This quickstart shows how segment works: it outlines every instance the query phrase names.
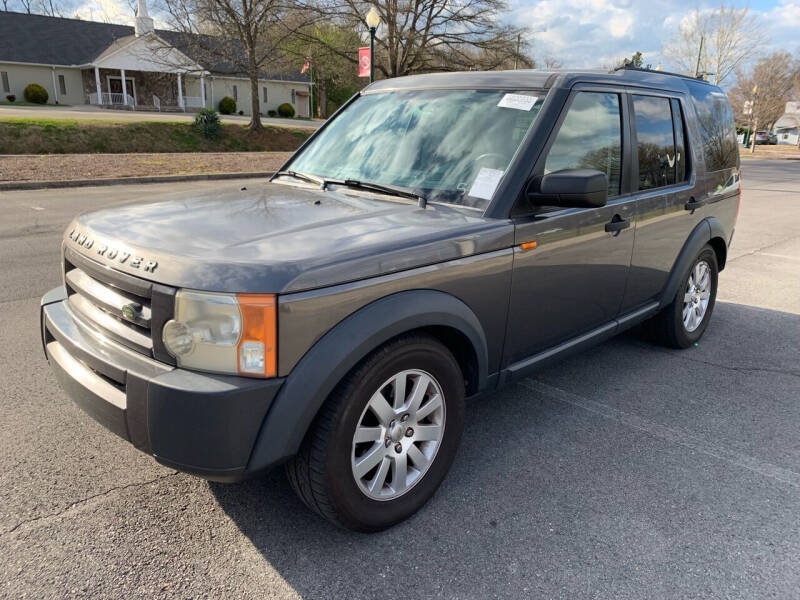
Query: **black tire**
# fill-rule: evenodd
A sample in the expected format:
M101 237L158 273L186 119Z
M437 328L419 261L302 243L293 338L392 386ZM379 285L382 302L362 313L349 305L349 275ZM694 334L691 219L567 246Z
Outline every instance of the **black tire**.
M683 349L690 347L702 337L710 321L715 304L718 280L718 265L716 253L710 246L706 245L692 262L689 268L683 275L681 282L671 303L648 322L646 330L653 341L672 348ZM684 298L689 282L689 278L695 267L701 261L705 261L709 266L711 285L711 291L708 305L699 326L691 332L684 326L683 317Z
M344 378L324 404L308 432L297 455L286 464L286 472L291 485L302 501L315 512L338 526L362 532L373 532L385 529L411 516L429 500L445 477L455 457L464 425L464 378L457 362L448 349L432 336L421 334L410 334L387 343L368 356ZM442 439L428 469L405 494L390 500L374 500L361 491L352 470L353 435L370 398L381 385L396 374L409 369L423 370L434 378L442 390L446 417Z

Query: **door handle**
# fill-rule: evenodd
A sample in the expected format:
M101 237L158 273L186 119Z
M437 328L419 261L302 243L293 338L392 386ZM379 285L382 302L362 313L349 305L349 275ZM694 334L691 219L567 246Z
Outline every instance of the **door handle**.
M693 197L690 197L689 201L684 205L684 209L688 211L692 211L703 206L708 202L708 198L701 200L697 200Z
M617 234L624 229L630 227L630 220L624 219L617 214L615 214L611 221L605 224L605 231L611 233Z

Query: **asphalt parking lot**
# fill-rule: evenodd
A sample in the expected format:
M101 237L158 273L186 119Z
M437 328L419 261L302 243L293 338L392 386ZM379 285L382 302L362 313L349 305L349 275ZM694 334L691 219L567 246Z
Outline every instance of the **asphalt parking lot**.
M58 249L61 233L74 213L177 189L237 186L237 181L0 193L0 596L9 598L132 597L371 598L800 598L800 161L744 161L744 197L727 269L720 276L718 303L709 329L697 348L678 352L650 345L633 334L623 335L468 406L466 431L454 468L433 500L417 516L387 532L369 536L338 530L310 513L295 498L281 472L238 485L211 484L160 466L86 417L59 389L42 355L37 322L40 295L60 282Z

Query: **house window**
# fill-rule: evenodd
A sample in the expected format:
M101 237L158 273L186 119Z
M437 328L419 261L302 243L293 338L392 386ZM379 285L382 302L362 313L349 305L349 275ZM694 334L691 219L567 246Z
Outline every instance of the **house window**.
M66 84L64 75L58 75L58 79L60 91L61 96L62 95L66 95L67 93Z
M266 104L268 101L268 94L267 87L265 86L262 88L263 92L263 102Z
M296 100L296 91L297 90L293 89L291 91L291 103L294 104L295 104Z
M2 71L0 74L2 81L3 91L6 93L10 93L10 86L8 77L8 73L6 71Z
M233 93L233 97L234 101L238 101L238 92L237 85L233 85L232 89Z

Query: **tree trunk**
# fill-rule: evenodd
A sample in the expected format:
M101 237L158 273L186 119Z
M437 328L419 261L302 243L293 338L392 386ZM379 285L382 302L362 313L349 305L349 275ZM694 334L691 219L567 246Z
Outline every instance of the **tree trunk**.
M258 131L263 129L260 112L259 92L258 73L252 73L249 75L251 91L251 119L247 129L253 131Z

